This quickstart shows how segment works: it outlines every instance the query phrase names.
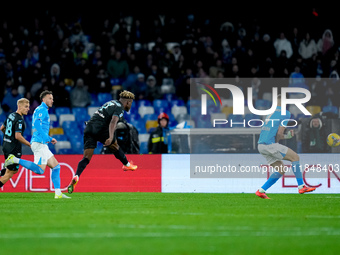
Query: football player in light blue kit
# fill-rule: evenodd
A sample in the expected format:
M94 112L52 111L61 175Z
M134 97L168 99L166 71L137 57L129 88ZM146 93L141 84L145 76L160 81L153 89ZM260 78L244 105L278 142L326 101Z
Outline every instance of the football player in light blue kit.
M61 192L60 185L60 165L49 148L47 144L49 143L56 144L57 140L49 136L50 118L48 113L48 109L53 106L53 96L51 91L44 90L40 95L40 98L42 102L41 105L36 108L33 114L32 125L33 133L31 141L31 148L34 154L34 163L29 161L23 166L31 170L40 168L42 173L44 172L48 165L52 171L51 178L54 186L56 199L65 198L70 198ZM19 164L19 159L12 155L8 158L6 164Z
M265 157L269 165L275 169L276 171L270 175L269 179L265 182L263 186L256 191L256 195L264 199L271 199L266 194L267 189L277 182L278 179L284 174L285 170L284 163L280 160L287 160L292 162L292 170L295 175L298 184L299 194L314 191L315 188L308 187L304 184L298 154L291 149L279 143L280 139L290 139L295 135L292 129L286 134L284 133L286 126L291 116L291 114L287 109L285 115L281 115L281 95L278 95L277 102L278 106L274 112L266 117L265 122L262 128L258 142L258 149L261 155Z

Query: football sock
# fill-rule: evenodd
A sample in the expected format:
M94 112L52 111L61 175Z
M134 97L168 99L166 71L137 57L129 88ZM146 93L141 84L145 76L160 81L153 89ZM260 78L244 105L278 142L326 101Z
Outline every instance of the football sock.
M300 186L302 185L303 187L304 183L303 181L302 174L300 164L300 162L299 161L296 161L292 162L292 170L296 178L298 185Z
M89 159L85 158L81 158L83 159L79 161L78 166L76 172L75 176L76 175L78 175L79 178L81 174L86 167L89 163L90 162Z
M57 166L51 169L52 171L51 177L52 181L53 184L56 191L57 193L57 189L60 189L60 165L58 164Z
M2 169L0 175L1 176L5 175L6 171L6 167L5 169Z
M113 153L117 159L121 161L123 165L127 165L128 163L128 161L122 149L121 150L120 146L118 151L114 151Z
M269 188L274 184L276 183L279 178L283 175L278 172L274 172L264 184L261 188L266 191Z
M0 188L5 184L0 181Z
M37 174L43 174L44 172L44 170L38 166L38 165L33 162L26 160L20 159L19 162L20 165L32 171Z

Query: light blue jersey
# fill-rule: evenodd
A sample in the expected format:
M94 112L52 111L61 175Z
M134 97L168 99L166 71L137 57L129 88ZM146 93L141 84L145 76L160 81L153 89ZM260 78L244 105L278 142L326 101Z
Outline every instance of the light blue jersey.
M32 137L31 142L36 142L45 144L52 141L52 137L49 136L50 120L50 118L48 112L48 106L43 102L42 101L41 105L36 108L33 114L32 125L33 133Z
M265 122L262 128L258 142L258 144L271 144L276 143L276 135L278 130L280 126L283 126L282 123L287 126L288 120L289 118L290 120L291 114L287 109L285 115L281 115L281 108L279 105L274 112L266 117ZM283 120L287 120L287 121L283 121Z

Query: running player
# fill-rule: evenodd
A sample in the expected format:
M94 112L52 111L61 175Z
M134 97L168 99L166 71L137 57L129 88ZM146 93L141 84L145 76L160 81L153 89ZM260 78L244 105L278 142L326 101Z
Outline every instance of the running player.
M17 101L17 111L10 114L9 115L0 129L4 134L3 149L5 160L12 154L16 156L19 160L19 164L15 164L9 165L5 164L5 168L2 174L0 181L0 187L2 187L14 174L18 172L20 162L23 166L27 165L28 161L21 159L22 153L22 144L32 147L30 144L23 136L26 126L23 115L27 115L30 105L29 100L25 98L22 98ZM42 174L43 172L40 168L30 169L34 172L38 174Z
M118 144L115 134L116 126L119 119L123 117L124 111L129 111L135 98L134 94L125 90L119 94L120 98L121 99L108 101L95 112L87 123L84 132L84 151L83 158L79 161L76 173L68 187L68 193L72 193L79 180L80 176L88 164L89 164L92 157L98 141L102 143L110 149L116 158L122 162L124 171L132 170L133 171L137 169L137 166L127 160L125 154Z
M34 154L34 164L32 161L30 166L24 166L29 169L33 169L37 166L44 172L48 165L52 171L51 177L55 190L55 199L67 198L71 198L61 192L60 185L60 165L49 148L47 143L57 144L57 140L49 136L50 120L48 110L53 104L53 95L51 91L45 90L40 94L40 98L42 102L41 105L36 108L33 114L32 126L33 130L33 135L31 141L31 148ZM9 155L5 162L5 166L12 164L20 164L19 159L14 155Z
M300 194L314 191L315 188L308 187L304 184L298 154L291 149L279 143L280 139L290 139L295 135L292 129L286 135L284 132L286 128L282 123L285 120L290 119L291 113L287 110L284 116L281 113L281 95L278 95L277 102L278 100L278 105L274 113L266 117L265 123L262 128L258 142L258 150L266 159L269 165L276 170L269 178L260 189L257 190L255 194L261 198L266 199L270 199L265 192L284 174L285 170L284 163L280 160L287 160L292 162L292 171L294 172L298 185L298 190Z

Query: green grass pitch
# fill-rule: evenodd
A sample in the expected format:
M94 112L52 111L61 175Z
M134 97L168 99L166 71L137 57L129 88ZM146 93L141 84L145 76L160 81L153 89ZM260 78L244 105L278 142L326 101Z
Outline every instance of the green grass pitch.
M340 254L340 194L269 194L272 200L263 200L251 194L197 193L80 193L74 192L71 199L54 200L54 193L0 193L1 208L0 254L6 255L13 254L18 255L73 254L156 254L160 255L173 254L258 254L262 255L269 254L324 254Z

